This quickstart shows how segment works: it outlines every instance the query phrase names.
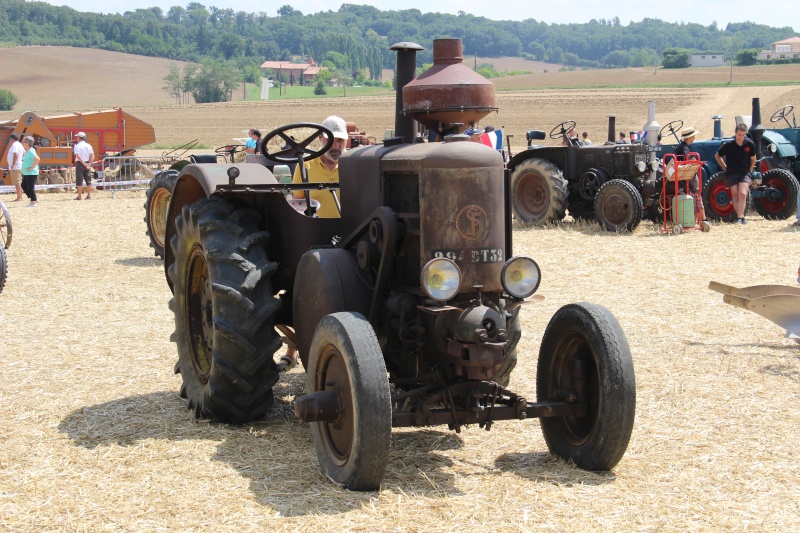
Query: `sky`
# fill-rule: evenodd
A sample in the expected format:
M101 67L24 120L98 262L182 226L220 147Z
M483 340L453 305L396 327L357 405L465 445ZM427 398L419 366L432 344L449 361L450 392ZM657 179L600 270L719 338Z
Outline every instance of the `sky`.
M521 20L532 19L548 23L585 23L593 19L612 19L617 16L623 25L649 18L656 18L670 22L698 23L706 26L715 21L721 30L730 22L752 22L777 27L789 26L797 30L800 26L800 0L769 0L765 6L751 0L697 0L693 2L625 0L466 0L374 0L368 3L357 0L279 0L273 2L230 0L197 0L204 6L250 12L263 12L270 16L276 16L278 8L284 5L290 5L304 14L338 10L343 3L370 5L384 11L415 8L424 13L434 12L456 14L460 11L494 20ZM185 7L189 1L171 0L83 0L79 3L67 0L45 0L52 5L67 5L78 11L104 13L122 13L140 8L159 7L165 12L174 5Z

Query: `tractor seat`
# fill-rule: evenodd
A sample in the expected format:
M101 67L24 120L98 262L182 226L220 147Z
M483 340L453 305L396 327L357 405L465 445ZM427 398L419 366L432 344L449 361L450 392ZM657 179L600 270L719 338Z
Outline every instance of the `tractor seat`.
M189 156L190 161L195 164L202 163L217 163L217 154L206 154L196 155L194 154Z

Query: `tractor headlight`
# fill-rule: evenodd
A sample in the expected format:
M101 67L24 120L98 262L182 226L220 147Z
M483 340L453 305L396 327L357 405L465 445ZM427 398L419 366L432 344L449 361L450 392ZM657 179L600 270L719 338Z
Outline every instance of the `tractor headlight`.
M644 161L640 161L636 163L636 167L639 172L644 172L646 168L646 164Z
M774 154L775 153L777 152L777 147L775 144L771 143L768 148L769 152Z
M658 159L653 159L655 160L651 161L650 166L652 170L657 171L660 167L660 163Z
M502 285L508 294L516 298L525 298L532 295L538 288L541 278L541 273L537 264L533 259L523 256L516 256L508 260L504 266L501 273L501 281Z
M421 285L425 294L432 299L442 302L452 299L457 293L461 283L462 275L460 269L452 260L444 258L435 258L426 263L421 272Z

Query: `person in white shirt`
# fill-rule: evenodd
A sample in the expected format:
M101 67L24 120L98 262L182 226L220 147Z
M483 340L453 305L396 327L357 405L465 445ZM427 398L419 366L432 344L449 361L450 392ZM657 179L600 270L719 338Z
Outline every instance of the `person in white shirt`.
M94 161L94 154L92 146L85 141L87 135L83 132L78 132L76 136L78 141L73 147L76 176L77 196L74 200L82 200L83 188L84 180L86 183L87 192L86 199L91 199L91 174L92 176L91 166Z
M12 132L9 136L11 143L7 156L7 161L10 172L11 181L15 185L17 198L12 202L17 202L22 200L22 160L25 153L25 149L19 141L18 135Z

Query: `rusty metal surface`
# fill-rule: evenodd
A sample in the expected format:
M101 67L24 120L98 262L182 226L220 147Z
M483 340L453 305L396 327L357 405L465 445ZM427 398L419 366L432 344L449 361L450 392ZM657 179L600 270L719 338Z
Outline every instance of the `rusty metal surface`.
M494 376L494 369L502 362L505 352L506 343L462 343L449 339L447 349L455 368L456 375L476 380L491 380Z
M462 44L460 39L436 39L433 45L434 65L414 80L406 84L402 89L403 103L403 112L429 128L439 131L447 131L457 124L461 124L452 133L460 133L471 124L475 124L491 112L497 110L494 84L462 63Z
M341 395L335 390L325 390L307 394L296 399L293 404L295 415L304 422L336 422L341 418L342 410L343 409Z

